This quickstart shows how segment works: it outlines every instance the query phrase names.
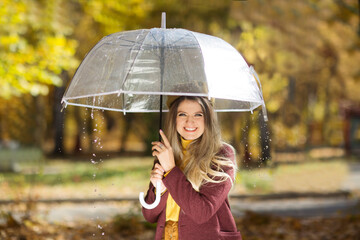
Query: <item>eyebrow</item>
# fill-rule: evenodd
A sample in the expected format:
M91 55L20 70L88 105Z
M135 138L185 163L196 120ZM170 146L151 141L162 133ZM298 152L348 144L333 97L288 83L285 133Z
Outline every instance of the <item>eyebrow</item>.
M189 112L183 111L179 111L181 110L177 111L177 113L187 113ZM193 113L196 114L200 113L204 114L203 111L198 111Z

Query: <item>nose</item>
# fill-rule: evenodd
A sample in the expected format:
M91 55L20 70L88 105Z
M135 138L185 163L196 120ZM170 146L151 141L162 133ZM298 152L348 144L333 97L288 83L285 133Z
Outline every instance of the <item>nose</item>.
M194 118L192 116L188 116L186 120L187 123L190 123L194 122Z

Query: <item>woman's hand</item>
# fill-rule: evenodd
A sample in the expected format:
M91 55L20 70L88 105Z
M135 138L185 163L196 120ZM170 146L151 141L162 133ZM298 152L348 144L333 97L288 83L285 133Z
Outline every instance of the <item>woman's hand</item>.
M153 147L152 148L153 151L152 156L156 156L160 162L161 165L164 171L167 172L173 168L175 167L175 163L174 156L171 145L162 130L160 130L160 134L162 138L164 143L158 142L152 142Z
M154 187L156 188L157 182L160 181L161 183L161 193L166 190L166 188L162 182L163 176L165 172L163 168L160 164L156 163L152 171L151 172L150 180ZM158 188L157 191L159 191Z

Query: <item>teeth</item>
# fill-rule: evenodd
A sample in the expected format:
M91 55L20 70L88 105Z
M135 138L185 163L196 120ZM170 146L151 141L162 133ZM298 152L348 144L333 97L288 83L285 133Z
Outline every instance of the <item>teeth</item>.
M185 130L189 131L193 131L197 129L195 128L185 128Z

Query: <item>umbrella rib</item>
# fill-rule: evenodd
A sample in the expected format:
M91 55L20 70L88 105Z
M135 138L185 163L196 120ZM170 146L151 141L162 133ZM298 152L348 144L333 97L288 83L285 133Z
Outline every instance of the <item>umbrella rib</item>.
M127 72L125 77L119 90L118 96L119 95L120 95L123 90L124 85L128 78L129 74L129 73L133 67L136 60L140 51L137 51L136 55L130 67L128 72ZM123 93L123 109L125 109L125 96ZM140 48L141 50L141 46L142 47L147 35L149 34L147 33L145 37L144 36L144 40L141 43ZM132 51L136 45L136 41L134 41L135 44L134 45L131 49L130 52L132 52ZM142 29L141 34L143 34L144 30L143 31Z
M197 38L194 33L190 31L190 33L191 33L198 44L201 54L201 56L203 56L203 52L200 44ZM207 96L210 100L210 90L207 79L206 79L205 80L205 81L207 88L208 92L207 90ZM202 57L203 63L204 68L205 68L205 64L204 57ZM206 78L206 73L205 75L205 79Z
M85 104L74 103L64 100L64 104L69 105L75 106L86 107L95 109L106 110L121 112L125 112L126 109L112 108L100 106L96 106ZM216 112L245 112L249 111L248 109L231 109L227 108L225 109L215 109ZM126 111L127 112L131 113L140 112L155 112L159 112L159 110L151 110L141 109L141 111L137 110L132 110ZM252 111L261 105L261 103L259 103L253 107L249 108L251 109L249 110ZM169 110L164 110L162 111L166 112Z
M190 33L187 33L187 34L183 36L180 38L179 38L175 41L172 43L176 43L180 41L186 37L190 35ZM190 45L191 46L196 46L195 43L194 45ZM188 46L189 46L189 45L188 45Z

